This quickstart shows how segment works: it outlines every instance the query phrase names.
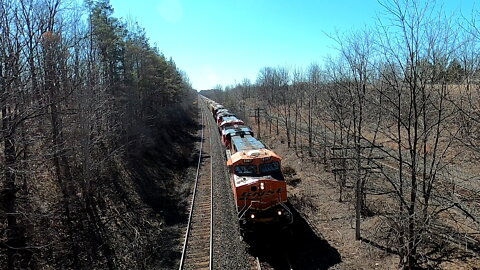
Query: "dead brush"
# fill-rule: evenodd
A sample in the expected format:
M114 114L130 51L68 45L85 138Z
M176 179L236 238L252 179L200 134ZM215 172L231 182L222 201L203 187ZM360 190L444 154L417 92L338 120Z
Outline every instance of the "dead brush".
M297 174L295 170L295 169L290 166L287 165L282 168L282 171L285 177L285 180L287 184L294 187L298 185L301 181L301 179L297 177L295 177Z

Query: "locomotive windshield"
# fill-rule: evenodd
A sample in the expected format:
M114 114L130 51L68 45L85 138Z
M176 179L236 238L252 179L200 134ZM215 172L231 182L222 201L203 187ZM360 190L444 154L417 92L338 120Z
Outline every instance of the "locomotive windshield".
M280 165L278 161L277 161L269 163L261 164L260 165L260 173L263 174L270 174L276 172L280 170Z
M253 165L238 165L234 167L235 171L235 174L239 176L252 176L257 174L256 170L257 166Z

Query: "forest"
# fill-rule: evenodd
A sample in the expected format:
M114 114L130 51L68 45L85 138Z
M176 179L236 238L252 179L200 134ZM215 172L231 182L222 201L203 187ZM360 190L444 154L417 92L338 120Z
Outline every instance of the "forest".
M170 210L179 208L176 183L177 171L190 157L189 147L194 143L188 129L195 129L195 93L186 74L177 67L173 59L167 59L158 48L151 46L144 30L137 23L115 18L108 0L88 1L80 5L72 1L52 0L0 0L0 105L1 109L0 184L0 264L2 269L139 269L168 268L169 253L158 242L171 246L165 224L177 224L179 217Z
M108 0L86 0L80 4L66 0L0 0L0 269L171 269L177 266L191 187L188 166L201 158L195 156L200 127L197 94L186 73L149 40L146 30L136 22L116 17ZM353 233L352 241L365 243L396 257L401 269L440 269L447 262L480 268L480 38L479 11L474 11L472 17L446 13L433 1L380 0L383 11L373 26L351 31L328 33L326 37L335 41L337 54L307 67L267 66L259 71L255 80L245 79L240 83L199 92L230 109L254 129L256 136L272 148L284 146L301 163L308 160L329 177L319 179L320 171L310 177L332 185L335 190L335 202L348 206L352 219L345 221ZM322 216L323 209L313 208L316 193L311 191L304 197L292 196L288 199L300 213L309 207L314 215ZM289 180L295 172L285 161L284 172Z
M399 267L410 269L421 267L438 267L443 262L458 259L479 258L480 208L480 170L480 34L477 11L471 19L458 14L447 14L431 0L422 2L389 0L380 2L384 11L373 27L351 32L327 34L336 42L338 54L327 59L320 64L314 63L306 68L286 66L266 67L260 70L255 81L247 79L237 84L200 92L234 111L243 119L248 119L259 138L272 138L271 143L281 142L301 160L313 160L323 169L330 172L336 186L338 201L351 204L354 218L355 239L371 243L390 253L399 255Z

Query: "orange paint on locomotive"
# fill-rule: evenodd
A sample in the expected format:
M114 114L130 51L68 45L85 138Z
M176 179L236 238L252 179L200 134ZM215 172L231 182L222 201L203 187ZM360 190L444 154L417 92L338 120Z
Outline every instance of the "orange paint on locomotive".
M253 210L265 210L280 203L280 202L285 203L287 200L287 187L280 169L281 158L272 151L265 149L260 150L236 152L226 164L231 168L230 177L238 211L245 207L249 207ZM262 164L270 164L274 162L278 162L278 166L277 179L270 176L261 176L259 169ZM235 174L235 166L240 166L246 164L257 167L257 171L255 175L249 176L240 176ZM249 156L247 152L260 153L258 156Z

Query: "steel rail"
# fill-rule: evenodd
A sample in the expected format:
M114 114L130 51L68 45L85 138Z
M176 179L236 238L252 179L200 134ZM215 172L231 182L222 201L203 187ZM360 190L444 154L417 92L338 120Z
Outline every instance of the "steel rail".
M212 143L211 128L210 124L208 124L210 130L209 135L210 133L209 140L210 146L210 150L212 154L210 154L210 179L211 183L210 190L210 200L211 204L210 217L210 250L209 257L210 255L209 269L212 270L213 266L213 154ZM212 122L207 120L207 122Z
M191 228L191 224L193 213L195 198L197 190L198 184L199 173L200 169L202 154L203 147L204 131L204 126L205 118L203 110L201 111L202 119L202 128L200 146L198 162L197 167L195 180L194 189L191 202L191 209L190 209L186 232L182 251L182 255L180 261L179 270L182 270L184 266L184 263L186 251L188 240L188 236Z

